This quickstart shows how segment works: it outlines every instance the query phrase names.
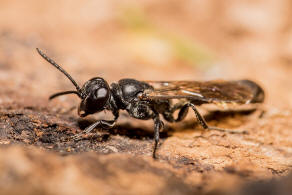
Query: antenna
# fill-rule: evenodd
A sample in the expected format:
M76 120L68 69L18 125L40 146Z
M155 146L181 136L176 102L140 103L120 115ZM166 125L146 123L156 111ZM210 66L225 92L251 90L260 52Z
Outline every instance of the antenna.
M57 97L62 95L73 94L77 94L79 96L81 95L76 91L62 91L64 92L59 92L54 94L49 97L49 100L51 100Z
M78 96L82 98L83 95L82 94L81 89L74 79L60 66L53 60L50 58L45 54L38 48L36 48L37 52L48 62L58 69L60 71L72 82L75 87L76 87ZM69 93L65 93L63 94L67 94Z

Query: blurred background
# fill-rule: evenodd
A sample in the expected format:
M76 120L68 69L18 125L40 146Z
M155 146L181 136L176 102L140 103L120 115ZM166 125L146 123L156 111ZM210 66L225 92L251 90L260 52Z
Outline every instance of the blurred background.
M31 190L37 194L42 194L48 189L53 192L61 186L61 194L93 194L97 192L115 192L118 188L127 191L130 186L134 194L154 194L188 194L194 194L197 190L220 189L232 190L235 186L234 180L246 181L287 175L292 165L291 121L292 109L292 0L123 0L91 0L83 1L61 0L0 0L0 146L0 186L7 188L10 195L12 191L30 194ZM47 99L51 94L60 91L74 89L73 85L66 77L40 57L36 51L37 47L63 67L81 85L92 77L101 76L110 83L125 78L134 78L140 80L201 80L224 79L228 80L249 79L256 81L264 88L266 95L265 109L267 114L233 114L220 117L215 113L211 125L229 128L248 129L249 135L237 135L213 132L194 131L194 121L177 124L167 136L162 136L160 149L161 161L155 161L151 158L152 150L152 132L150 136L134 137L145 129L140 120L136 128L118 128L107 134L108 141L90 140L62 142L65 133L69 135L79 130L77 113L67 108L78 105L79 99L74 96L62 96L48 104ZM134 124L135 120L123 117L127 124ZM148 129L152 131L152 120ZM62 108L65 112L58 112Z
M254 80L263 86L267 94L267 104L278 107L292 108L292 22L291 18L292 8L292 2L288 0L185 0L178 1L172 0L143 0L139 1L91 0L86 1L54 0L28 0L24 1L10 0L0 0L0 80L2 92L23 94L41 97L46 97L57 90L72 89L72 84L60 73L43 60L34 49L38 46L49 56L61 65L81 84L92 77L97 76L103 77L110 82L117 81L122 78L136 78L142 80L184 80L241 79L245 78Z

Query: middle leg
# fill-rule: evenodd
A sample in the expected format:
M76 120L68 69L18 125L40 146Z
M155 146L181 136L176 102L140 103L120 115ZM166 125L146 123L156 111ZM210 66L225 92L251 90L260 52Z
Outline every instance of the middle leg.
M156 153L159 141L160 134L160 130L164 127L164 124L160 119L159 115L157 113L157 117L156 115L153 120L154 120L154 141L153 154L153 158L156 159Z

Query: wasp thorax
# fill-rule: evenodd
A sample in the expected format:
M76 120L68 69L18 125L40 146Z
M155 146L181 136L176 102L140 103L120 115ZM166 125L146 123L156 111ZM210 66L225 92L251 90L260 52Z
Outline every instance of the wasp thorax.
M104 110L107 103L108 103L110 96L110 89L108 83L103 79L99 77L97 77L91 79L84 84L81 90L82 94L82 102L81 102L78 110L78 114L83 117L89 114L91 114Z

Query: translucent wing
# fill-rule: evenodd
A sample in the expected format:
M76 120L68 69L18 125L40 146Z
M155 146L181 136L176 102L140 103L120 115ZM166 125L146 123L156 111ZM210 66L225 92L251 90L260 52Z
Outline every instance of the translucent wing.
M257 84L252 81L246 80L231 81L217 80L212 81L203 82L193 81L144 81L148 84L153 88L145 90L142 96L142 99L154 100L157 99L180 99L184 98L191 101L195 101L203 103L238 103L242 104L263 102L264 98L264 92Z

